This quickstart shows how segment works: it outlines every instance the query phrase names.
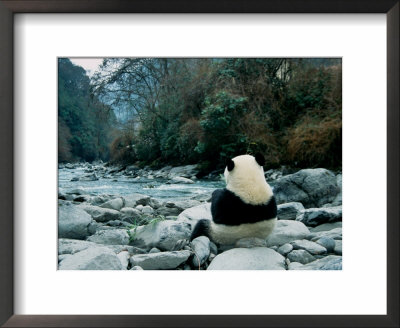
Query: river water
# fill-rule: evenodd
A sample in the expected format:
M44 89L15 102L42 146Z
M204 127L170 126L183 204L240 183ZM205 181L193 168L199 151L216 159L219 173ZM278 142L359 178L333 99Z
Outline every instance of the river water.
M95 195L106 194L120 196L136 193L145 194L164 201L173 200L182 200L206 193L210 193L214 190L225 186L225 181L196 180L194 184L166 184L167 180L163 179L147 179L143 178L137 179L122 175L116 176L112 178L100 178L96 181L70 181L74 177L85 175L84 168L76 168L74 169L59 169L59 174L58 178L59 184L59 192L65 193L78 188L85 194Z

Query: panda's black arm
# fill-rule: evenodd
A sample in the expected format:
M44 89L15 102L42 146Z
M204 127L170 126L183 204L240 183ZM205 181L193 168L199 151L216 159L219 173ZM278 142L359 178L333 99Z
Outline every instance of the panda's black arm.
M217 189L212 193L211 206L211 211L212 217L214 222L218 224L229 224L229 220L231 219L232 214L235 210L234 205L235 207L235 202L232 201L231 193L226 189Z

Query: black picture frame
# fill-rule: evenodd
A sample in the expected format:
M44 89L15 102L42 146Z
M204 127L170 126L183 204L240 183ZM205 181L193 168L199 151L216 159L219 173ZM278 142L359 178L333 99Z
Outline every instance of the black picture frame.
M210 0L193 1L183 0L74 0L24 0L0 0L0 148L2 152L0 160L0 324L6 327L156 327L200 327L332 327L399 327L399 162L399 0ZM101 316L97 315L14 315L13 281L13 214L14 200L13 178L14 174L13 147L13 25L14 14L19 13L129 13L135 13L385 13L387 17L387 315L292 315L288 316L276 315L233 316L221 315L206 316L200 315L191 316L183 315L156 316L134 315Z

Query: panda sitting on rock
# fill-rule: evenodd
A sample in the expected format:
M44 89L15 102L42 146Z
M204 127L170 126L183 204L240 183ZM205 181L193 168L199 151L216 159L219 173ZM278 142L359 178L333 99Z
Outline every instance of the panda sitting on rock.
M191 236L191 240L199 236L203 235L208 237L217 244L231 245L240 239L250 237L255 237L264 239L271 233L275 226L277 218L277 205L271 188L265 179L263 167L265 162L262 155L257 154L255 157L248 155L244 155L238 156L228 161L224 174L226 184L226 188L222 189L218 189L213 192L211 202L211 208L212 220L202 219L196 224Z

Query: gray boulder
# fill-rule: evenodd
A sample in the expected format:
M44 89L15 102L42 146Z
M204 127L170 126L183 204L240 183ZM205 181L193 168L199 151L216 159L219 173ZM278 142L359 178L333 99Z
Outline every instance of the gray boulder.
M59 238L85 239L90 233L88 229L89 224L92 222L92 217L82 209L76 206L66 204L58 207L58 234Z
M124 223L125 222L138 225L139 224L143 224L142 222L143 220L141 211L140 211L135 208L127 207L125 207L120 210L121 214L122 214L121 219Z
M101 205L100 206L100 207L105 208L107 208L115 210L120 211L121 209L124 205L123 199L121 198L116 198L107 201Z
M74 254L66 258L59 263L59 269L62 270L122 270L123 268L119 259L115 253L105 247L91 247L87 249Z
M83 210L84 210L92 216L92 218L98 222L105 222L109 221L118 220L121 218L121 214L119 211L107 208L97 207L99 206L85 205L80 205Z
M277 249L277 252L281 254L283 256L285 256L293 250L293 246L291 244L287 243L288 244L285 244L281 246Z
M280 246L295 240L303 239L307 237L310 233L307 227L302 223L297 221L287 220L278 220L274 229L271 234L267 237L266 241L268 247L275 246Z
M147 205L145 206L143 206L143 208L141 210L142 213L146 215L152 215L154 213L154 209L151 207Z
M297 202L289 202L291 203L286 203L278 205L277 208L278 211L277 214L278 219L283 220L295 220L297 215L300 211L304 210L304 206L301 203Z
M60 238L58 241L58 253L59 255L66 254L74 254L76 253L84 250L91 247L97 247L99 246L95 243L91 242L82 240L68 239Z
M310 254L315 255L322 255L327 253L327 249L319 244L316 243L311 241L305 240L297 240L292 242L291 243L291 244L295 250L305 250L309 252Z
M216 256L212 261L207 269L208 270L285 270L285 258L281 255L271 249L264 247L257 247L253 248L235 248L222 253Z
M111 250L115 253L118 254L121 252L127 251L130 255L143 254L148 253L144 250L133 246L123 245L104 245L96 244L99 246L104 247L102 246L106 247Z
M174 167L170 169L169 170L168 176L170 179L177 176L184 177L188 178L194 176L198 173L197 165L187 165L185 166Z
M332 202L332 206L335 206L342 205L342 174L338 174L336 177L337 185L339 189L339 192L335 198Z
M326 223L319 225L315 227L311 227L309 228L312 233L316 232L327 231L337 228L342 228L342 221L338 221L336 222L330 223Z
M248 237L250 238L243 238L237 241L235 245L235 248L246 248L259 247L263 247L267 246L265 240L260 238L252 237Z
M303 210L297 215L296 220L302 222L308 226L316 226L320 224L326 223L330 223L342 220L342 206L335 206L337 207L321 208L311 208Z
M300 270L342 270L342 256L330 255L320 259L312 262L296 269Z
M276 181L274 185L274 194L278 204L293 202L301 202L305 208L320 207L325 204L332 202L340 191L339 187L337 185L336 177L333 172L322 168L316 169L304 169L292 174L284 176Z
M199 194L192 197L191 198L191 199L196 200L200 202L211 202L212 194L212 192L204 192L206 193Z
M289 270L296 270L304 266L304 265L298 262L291 262L290 264L289 262L288 269Z
M99 205L103 204L109 200L110 200L112 196L108 195L98 195L91 197L91 198L88 202L92 205L98 206Z
M288 259L292 262L298 262L302 264L306 264L316 260L316 258L310 254L310 253L305 250L292 250L287 256Z
M130 258L130 262L132 266L139 266L145 270L157 270L174 269L186 261L190 257L190 252L186 250L181 251L171 251L155 253L139 255L135 255Z
M95 243L107 245L127 245L129 242L129 236L126 229L110 229L108 230L101 230L97 231L94 235L90 236L87 240Z
M315 241L318 244L326 248L328 253L329 253L333 252L336 244L335 240L331 238L327 237L324 236Z
M189 223L194 229L194 225L201 219L205 219L212 220L211 209L211 203L206 203L187 209L181 213L179 215L176 221L177 222L182 222Z
M342 240L338 240L335 242L334 253L338 255L342 255Z
M327 237L331 238L335 240L342 240L342 228L337 228L327 231L313 232L311 233L307 236L305 238L312 241L315 241L321 238L322 237Z
M175 201L174 204L173 208L174 207L180 210L181 211L183 211L189 208L191 208L200 205L201 203L200 201L192 199L185 199L187 200Z
M119 253L118 252L117 256L121 263L122 268L125 270L128 268L129 261L130 255L128 251L123 251Z
M150 196L145 195L137 193L134 193L127 196L123 196L124 204L125 207L131 207L133 208L137 206L138 205L142 205L144 206L149 205L150 200Z
M166 217L169 216L175 216L179 215L182 211L182 210L175 207L171 207L165 206L163 205L156 210L156 214L161 215Z
M192 248L195 254L194 255L191 262L192 266L196 268L203 264L208 258L210 254L210 241L208 237L205 236L201 236L196 238L191 242Z
M132 237L131 245L142 248L149 249L156 247L162 250L168 251L173 249L178 240L189 239L191 233L191 229L189 224L182 222L178 222L170 220L166 220L164 221L160 221L156 223L143 226L140 226L135 229L130 230L130 234Z

